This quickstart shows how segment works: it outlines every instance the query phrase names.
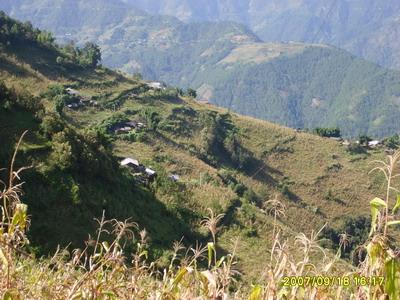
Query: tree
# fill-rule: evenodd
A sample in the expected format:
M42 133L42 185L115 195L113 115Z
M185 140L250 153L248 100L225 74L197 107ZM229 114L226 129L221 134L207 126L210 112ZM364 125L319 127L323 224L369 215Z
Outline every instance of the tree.
M398 134L396 134L392 136L387 138L384 140L384 144L389 148L391 149L395 149L399 148L400 144L400 135Z
M197 93L196 90L192 89L193 88L188 88L187 91L187 95L190 97L195 98L197 97Z
M141 116L145 118L147 123L147 127L151 130L156 131L159 123L161 121L158 113L150 109L146 109L141 112Z
M51 158L53 162L59 169L64 170L69 168L73 166L74 161L74 157L71 144L69 141L65 132L60 132L53 135L52 142L52 151Z
M341 137L341 133L339 128L335 127L331 128L324 128L318 127L314 129L314 133L320 136L325 137L337 137L337 138Z
M9 91L3 81L0 81L0 104L4 103L8 98L9 96Z
M46 31L42 31L38 34L37 39L37 41L42 44L48 46L52 46L55 40L51 32Z
M372 138L368 137L370 136L364 135L360 135L359 138L359 142L361 145L368 146L368 144L371 140L372 142Z
M60 116L62 115L64 107L65 107L66 103L66 96L64 95L58 95L54 97L55 104L55 109Z
M60 132L64 129L65 125L61 119L55 114L47 114L42 120L40 127L41 131L43 135L49 138L50 137L56 133Z
M94 68L98 65L102 58L101 57L101 51L99 46L93 43L89 42L85 44L84 48L81 49L80 62L81 65L85 66L89 66Z

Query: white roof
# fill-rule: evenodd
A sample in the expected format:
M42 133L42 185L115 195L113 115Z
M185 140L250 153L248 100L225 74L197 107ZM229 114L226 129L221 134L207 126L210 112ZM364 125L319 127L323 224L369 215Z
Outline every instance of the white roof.
M138 160L130 158L125 158L122 162L121 160L121 165L124 166L131 164L138 166L140 165Z
M180 180L180 176L175 174L172 174L168 177L175 181L179 181Z
M146 167L145 172L150 175L153 175L157 172L149 168L147 168Z
M66 91L70 94L78 94L80 93L76 90L71 88L67 88Z
M369 141L368 144L370 146L375 146L381 143L379 142L381 141L376 140L372 140L374 141Z
M160 89L164 87L164 84L160 82L151 82L147 83L148 86L153 88Z

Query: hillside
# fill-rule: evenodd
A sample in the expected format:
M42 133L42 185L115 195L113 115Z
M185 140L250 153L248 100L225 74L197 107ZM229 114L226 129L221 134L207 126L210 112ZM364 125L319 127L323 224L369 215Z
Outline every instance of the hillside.
M207 22L185 24L172 17L152 16L119 2L110 3L100 1L84 2L66 2L62 5L54 6L48 18L47 2L37 0L26 4L20 11L16 3L9 3L6 9L48 29L55 30L59 40L75 39L81 43L94 40L101 46L104 65L132 74L141 73L145 79L162 80L172 85L197 89L199 98L240 113L294 128L339 127L344 136L356 137L365 134L378 138L398 133L400 129L396 120L399 113L399 91L400 73L384 69L336 48L316 44L286 43L262 43L252 32L241 25L231 22L213 23ZM74 11L74 16L64 18L65 12ZM109 12L98 14L98 10Z
M349 51L353 54L391 69L400 69L400 64L398 34L400 24L398 18L399 2L394 0L377 1L373 0L334 0L316 1L312 0L292 1L283 1L269 0L265 1L247 0L243 1L233 0L228 1L200 0L162 0L125 0L125 2L153 14L174 16L186 22L217 21L234 21L248 26L262 39L267 42L285 42L294 41L308 43L316 43L329 44Z
M269 212L269 200L277 197L286 207L285 214L276 221L283 230L283 236L292 236L299 232L309 233L327 223L333 229L330 243L335 249L338 245L338 234L359 222L367 224L370 198L383 193L383 177L368 175L371 160L384 158L382 148L358 154L351 152L338 142L228 112L210 105L201 104L189 97L179 95L180 91L174 88L154 89L137 77L127 77L104 68L88 65L81 59L70 56L71 49L56 46L49 37L44 43L41 32L2 16L2 21L19 28L19 34L1 32L0 81L4 81L6 86L1 88L0 133L1 141L0 166L8 165L14 144L24 130L29 131L18 157L18 166L29 165L34 167L24 172L24 202L28 204L28 214L32 216L32 225L29 232L32 250L41 254L54 251L56 244L80 246L88 233L93 235L95 226L92 218L100 218L104 209L107 218L130 219L148 231L150 242L149 255L156 258L158 266L165 266L172 242L184 236L184 244L191 245L196 240L205 243L209 237L199 222L208 214L208 207L217 213L224 213L219 240L223 252L230 251L233 239L239 238L237 253L242 279L246 281L257 281L267 259L275 220ZM144 184L141 176L134 178L126 169L118 166L120 161L127 157L135 158L147 167L155 170L158 175L154 182ZM146 127L115 134L116 127L127 121L144 123ZM71 89L87 104L71 105L77 101L66 89ZM357 247L356 243L347 249L347 256ZM170 174L179 175L177 182L169 178ZM83 49L72 52L85 56ZM366 232L356 234L362 241ZM254 255L246 255L250 249Z

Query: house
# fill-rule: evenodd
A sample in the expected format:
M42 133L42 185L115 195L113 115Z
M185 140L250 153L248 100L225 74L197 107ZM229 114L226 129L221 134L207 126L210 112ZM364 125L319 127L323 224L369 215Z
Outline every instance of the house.
M72 104L68 104L67 107L71 109L75 109L79 108L79 104L77 103L70 103Z
M176 174L171 174L167 177L170 179L175 182L178 182L180 180L180 176Z
M126 158L120 162L121 166L129 167L130 168L136 172L142 172L144 167L140 164L138 160L130 158Z
M350 144L350 141L348 140L344 140L342 143L342 145L347 146L351 145Z
M72 96L79 96L80 94L77 90L70 88L66 88L67 95L68 94Z
M164 89L166 88L166 84L161 82L148 82L150 83L146 83L148 87L155 89Z
M155 171L150 168L146 168L145 170L145 174L146 174L149 180L152 180L157 176L156 171Z
M373 148L376 147L381 144L381 142L377 140L373 140L368 142L368 146Z
M143 123L135 121L128 121L130 122L125 122L114 125L112 129L111 127L111 131L114 131L115 134L125 133L129 132L134 129L141 129L145 127L147 127Z
M125 125L133 128L137 128L138 126L138 122L134 121L128 121L130 122L126 122Z

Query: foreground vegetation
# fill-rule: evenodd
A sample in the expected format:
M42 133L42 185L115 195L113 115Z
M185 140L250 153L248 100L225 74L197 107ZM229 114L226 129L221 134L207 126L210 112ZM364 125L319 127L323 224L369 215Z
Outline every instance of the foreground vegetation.
M217 240L220 221L224 215L216 215L210 209L210 216L201 222L209 231L212 239L204 246L198 243L186 249L180 242L175 242L168 267L161 269L157 268L155 262L148 261L147 236L145 230L139 230L139 225L130 221L106 220L104 216L99 220L96 235L87 241L85 248L69 252L65 249L59 249L53 257L46 259L35 258L27 249L29 242L26 235L29 225L27 205L20 202L23 184L20 180L24 168L13 170L20 140L14 153L8 172L8 182L2 182L3 188L0 194L1 206L0 245L0 266L3 275L0 279L0 291L3 299L39 298L44 299L182 299L202 298L221 299L235 298L240 299L317 299L335 298L372 299L398 299L400 295L400 258L396 239L391 230L393 226L400 224L397 213L400 207L400 197L393 201L396 190L391 184L400 174L395 172L399 168L400 151L389 157L387 162L378 161L375 169L383 173L387 181L386 199L374 198L371 202L371 225L369 239L360 247L360 265L346 274L336 267L342 252L347 246L351 237L343 233L337 254L331 259L318 244L318 232L312 232L310 238L303 234L296 236L294 243L298 246L302 259L296 260L293 255L294 250L288 250L288 242L280 238L281 229L274 224L273 243L269 259L259 285L251 287L238 285L235 279L238 273L235 267L235 256L236 242L232 253L221 256L217 251ZM275 217L283 212L283 205L274 199L273 204ZM321 254L319 261L312 263L310 257L315 250ZM124 252L127 246L131 246L132 252Z

